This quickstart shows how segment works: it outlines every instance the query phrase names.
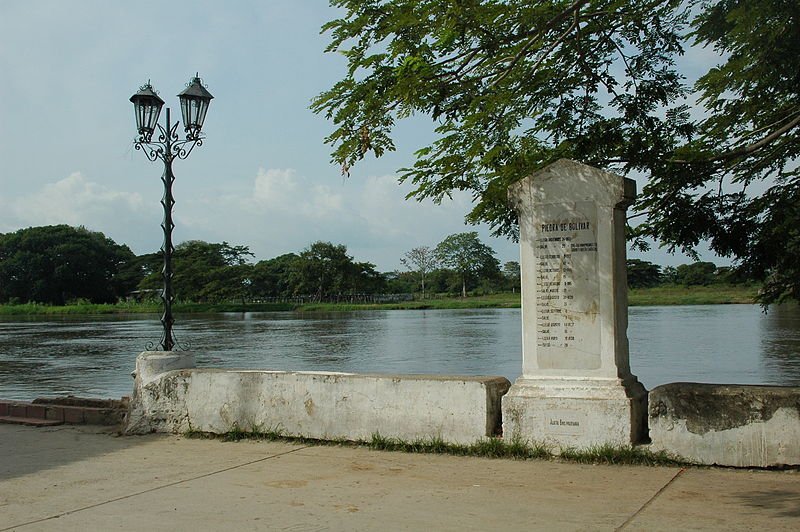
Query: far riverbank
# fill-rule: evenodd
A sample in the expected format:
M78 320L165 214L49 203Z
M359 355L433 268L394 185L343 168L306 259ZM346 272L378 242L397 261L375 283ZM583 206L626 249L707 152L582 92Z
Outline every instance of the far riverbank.
M304 304L284 303L178 303L173 306L174 313L264 312L317 312L371 310L511 308L517 308L521 306L519 293L503 293L482 296L458 297L438 297L430 299L376 304L308 303ZM753 304L758 293L758 286L722 285L688 287L678 286L665 286L629 290L629 306L699 305L722 304ZM80 303L62 306L34 304L0 305L0 316L126 314L142 314L159 313L161 309L160 301L138 303L124 302L113 304L102 304Z

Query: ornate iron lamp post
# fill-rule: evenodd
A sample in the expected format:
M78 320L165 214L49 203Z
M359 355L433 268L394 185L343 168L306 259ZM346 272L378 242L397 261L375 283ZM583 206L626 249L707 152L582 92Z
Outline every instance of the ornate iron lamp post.
M138 136L135 142L135 148L142 151L150 161L161 160L164 164L164 172L161 179L164 185L164 195L161 201L164 211L162 227L164 234L164 241L161 249L163 256L163 288L161 296L164 308L162 319L163 333L159 346L159 350L172 351L176 343L172 330L173 323L172 306L174 295L172 289L172 254L174 250L172 242L172 232L174 225L172 219L172 210L175 202L172 193L172 185L175 179L172 169L172 162L176 159L186 159L195 146L202 145L203 141L201 130L212 96L202 85L200 78L196 75L178 96L180 103L184 127L185 138L181 139L177 131L179 122L171 123L170 108L166 108L166 127L162 127L158 120L164 101L158 96L149 82L143 86L130 99L134 106ZM155 141L152 136L158 128L158 136Z

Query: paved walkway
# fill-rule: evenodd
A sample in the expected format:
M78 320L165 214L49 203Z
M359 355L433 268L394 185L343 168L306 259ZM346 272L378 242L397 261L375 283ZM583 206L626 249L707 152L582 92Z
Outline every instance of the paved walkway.
M318 531L325 530L716 530L800 530L800 472L786 472L630 466L591 466L542 461L517 461L381 452L358 448L312 446L252 441L233 443L168 436L116 437L100 427L65 426L46 428L0 425L0 531L215 530L235 531L254 530Z

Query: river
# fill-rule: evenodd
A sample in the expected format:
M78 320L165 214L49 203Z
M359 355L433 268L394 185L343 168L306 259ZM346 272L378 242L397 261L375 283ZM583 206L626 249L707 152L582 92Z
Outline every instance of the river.
M364 373L502 375L513 381L521 372L521 329L519 309L480 309L472 310L421 310L330 313L240 313L177 316L176 332L179 340L196 352L199 366L211 367L338 371ZM713 305L705 306L631 307L629 314L630 367L648 389L664 383L683 381L719 383L800 385L800 311L797 306L772 308L766 315L756 305ZM160 322L153 316L80 317L0 319L0 399L29 400L39 396L71 394L86 397L112 398L130 394L135 357L147 344L160 338Z

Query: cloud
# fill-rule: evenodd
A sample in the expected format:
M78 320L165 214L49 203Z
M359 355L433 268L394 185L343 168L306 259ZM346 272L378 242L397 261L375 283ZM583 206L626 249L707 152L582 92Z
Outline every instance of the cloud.
M259 168L253 187L251 196L242 200L244 206L255 212L266 212L267 209L278 210L284 213L298 213L307 218L317 219L342 215L344 211L344 199L341 193L335 192L330 186L315 184L305 177L299 177L295 169L269 169Z
M113 190L105 186L89 180L81 172L75 172L62 179L45 185L35 192L11 199L7 197L3 202L0 217L0 231L10 231L29 226L66 224L74 226L82 225L93 230L101 231L119 243L125 243L134 246L147 240L141 238L140 228L156 216L157 206L146 205L140 193Z
M53 224L64 223L72 225L79 225L94 220L98 214L109 214L124 211L141 211L143 207L142 196L136 193L113 191L97 183L89 181L79 172L75 172L63 179L46 185L37 193L21 197L11 206L12 213L22 220L29 219L41 224Z
M463 225L463 218L470 208L469 194L458 194L440 205L404 199L411 188L398 184L396 176L389 175L355 178L323 184L290 168L276 169L259 168L250 188L237 193L208 191L188 200L180 208L179 225L184 223L185 239L199 238L248 245L259 259L271 258L283 253L300 251L316 239L345 244L356 259L376 263L383 271L399 267L399 259L406 250L422 245L434 246L447 234L475 229ZM512 243L503 254L513 261L516 248ZM504 241L493 241L489 245L506 245Z
M281 208L288 207L288 201L293 198L296 193L297 187L296 171L292 169L269 169L259 168L254 184L251 200L256 208L264 207L273 208Z
M227 180L221 189L192 188L180 190L174 212L175 227L173 242L195 239L249 246L259 260L301 250L317 239L344 245L357 260L373 262L383 271L399 268L403 252L422 245L434 246L448 234L476 230L463 224L463 218L470 208L469 194L459 193L441 205L404 199L411 187L398 184L396 176L388 175L323 181L325 177L310 178L291 168L259 168L247 185L236 190L232 184L243 180ZM152 252L161 246L162 233L159 227L162 211L157 200L134 192L116 190L88 179L80 171L44 186L32 193L0 201L0 233L34 225L68 224L101 231L117 242L127 244L138 254ZM516 244L488 238L488 231L479 228L482 238L497 251L500 260L516 260Z

